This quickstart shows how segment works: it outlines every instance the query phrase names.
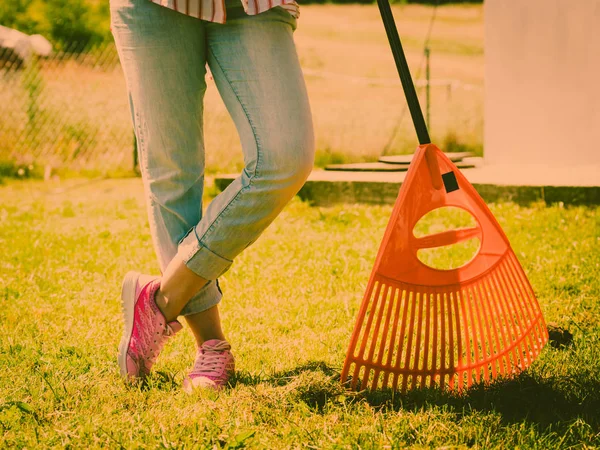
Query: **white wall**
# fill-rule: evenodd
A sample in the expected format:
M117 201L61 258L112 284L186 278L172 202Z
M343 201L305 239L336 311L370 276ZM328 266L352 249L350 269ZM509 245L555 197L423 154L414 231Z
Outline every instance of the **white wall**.
M600 165L600 0L485 0L485 111L484 154L486 164L546 164L550 166L567 166Z

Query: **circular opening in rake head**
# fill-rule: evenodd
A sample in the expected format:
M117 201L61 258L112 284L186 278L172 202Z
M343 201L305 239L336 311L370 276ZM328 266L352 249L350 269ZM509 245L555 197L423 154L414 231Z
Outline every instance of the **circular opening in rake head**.
M473 238L453 244L445 246L430 248L422 248L417 251L417 256L420 261L427 266L439 270L454 270L465 266L476 256L479 251L481 243L478 237ZM420 238L452 230L477 227L478 223L471 213L459 207L441 207L427 213L419 219L414 228L413 233L416 238Z

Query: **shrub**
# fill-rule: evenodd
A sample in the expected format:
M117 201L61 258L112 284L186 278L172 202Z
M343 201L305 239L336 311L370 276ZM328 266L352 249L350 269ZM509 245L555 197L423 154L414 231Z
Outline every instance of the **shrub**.
M101 43L110 39L108 2L104 1L93 4L85 0L1 0L0 5L0 24L30 34L41 34L52 42L56 50L66 50L80 52L87 48Z

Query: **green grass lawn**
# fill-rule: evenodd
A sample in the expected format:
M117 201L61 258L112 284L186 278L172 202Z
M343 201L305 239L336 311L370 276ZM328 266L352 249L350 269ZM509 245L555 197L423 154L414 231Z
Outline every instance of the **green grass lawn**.
M574 334L573 346L557 349L548 346L534 365L517 379L475 388L461 397L427 390L401 395L384 392L354 394L344 390L337 381L353 324L392 206L349 205L326 208L311 207L295 198L263 236L241 255L221 281L225 295L221 309L226 332L233 345L239 371L230 388L219 394L204 392L188 397L179 386L194 357L194 341L187 330L168 343L146 387L128 388L119 377L116 354L122 328L119 298L120 280L129 269L157 273L145 211L140 179L51 183L10 181L0 188L0 448L70 447L79 448L342 448L593 448L600 445L600 221L597 208L502 204L491 205L537 293L547 321L569 329Z

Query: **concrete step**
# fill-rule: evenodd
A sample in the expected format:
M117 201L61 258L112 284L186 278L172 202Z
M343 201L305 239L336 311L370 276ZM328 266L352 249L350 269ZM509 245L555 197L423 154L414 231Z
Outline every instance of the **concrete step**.
M486 202L510 201L524 205L539 201L543 201L549 204L561 202L567 205L600 205L600 166L559 167L514 165L506 166L483 166L460 170L473 185ZM400 187L406 176L406 172L357 172L314 170L298 195L304 200L314 205L324 206L339 203L394 204ZM215 177L215 183L218 189L223 190L239 175L228 174Z
M412 160L414 154L407 154L405 155L395 155L381 156L377 161L388 164L409 164ZM470 152L444 152L445 156L451 160L449 161L456 162L461 161L465 158L472 157L475 155Z
M325 167L325 170L330 171L368 172L398 172L407 171L410 164L402 163L369 162L369 163L332 164ZM461 161L458 161L454 164L460 169L476 167L472 164L468 164Z

